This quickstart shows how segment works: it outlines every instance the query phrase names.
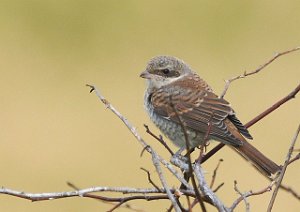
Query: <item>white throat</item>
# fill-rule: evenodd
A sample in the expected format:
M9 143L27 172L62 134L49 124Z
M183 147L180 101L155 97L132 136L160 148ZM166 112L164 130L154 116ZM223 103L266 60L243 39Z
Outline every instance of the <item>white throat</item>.
M151 79L147 80L148 88L152 89L153 88L158 89L162 87L163 86L169 85L170 84L180 79L186 75L181 75L181 76L174 78L166 78L162 80Z

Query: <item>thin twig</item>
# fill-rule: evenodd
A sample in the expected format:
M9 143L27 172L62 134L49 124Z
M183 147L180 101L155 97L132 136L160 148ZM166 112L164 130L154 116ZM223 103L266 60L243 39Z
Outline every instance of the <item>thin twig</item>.
M82 189L74 191L61 192L43 193L29 193L22 191L18 191L2 187L0 190L0 194L5 194L25 199L32 201L37 201L52 200L64 198L77 197L82 197L95 199L104 201L109 202L119 202L111 210L111 211L122 205L129 201L136 200L144 200L149 201L165 199L169 199L168 195L162 194L148 196L151 194L159 193L158 189L150 188L141 188L115 187L97 187ZM139 194L141 195L136 195L125 197L120 197L114 198L91 194L95 192L113 192L125 194ZM180 190L185 195L191 196L195 197L193 191ZM179 192L176 189L170 189L171 193ZM165 193L167 191L164 189L160 189Z
M296 47L296 48L291 49L283 52L277 53L268 61L260 66L256 69L252 71L248 72L245 71L244 73L235 77L231 78L227 80L225 80L225 86L223 91L221 95L220 94L220 98L224 98L225 95L231 83L236 80L244 78L251 75L259 73L262 70L269 65L275 60L281 56L294 52L298 50L300 50L300 47Z
M112 208L116 208L122 206L124 208L131 209L129 210L139 212L143 212L145 211L134 207L127 203L128 204L123 205L119 205L119 203L110 202L103 200L105 197L103 197L99 195L86 194L86 197L88 197L88 196L92 198L96 199L104 203L113 205L114 207ZM74 184L70 182L67 182L67 185L75 190L80 190L80 188ZM98 199L100 196L102 199ZM111 211L110 209L109 211Z
M79 190L81 189L74 184L68 181L67 182L66 181L67 185L75 190Z
M275 188L267 210L269 212L271 212L279 189L288 165L291 158L296 141L300 131L300 123L295 134L292 140L288 153L286 157L286 159L279 176L278 179L277 181L276 179L276 186Z
M204 156L204 148L206 145L206 144L209 140L209 135L211 131L212 125L211 121L213 117L214 113L211 114L213 115L211 115L209 120L207 129L204 137L203 142L200 147L200 151L199 156L197 160L197 162L201 164L201 162Z
M232 206L229 208L231 212L232 211L233 211L241 201L245 200L243 199L251 196L252 196L264 194L264 193L269 192L271 191L273 186L275 182L276 181L272 181L271 184L261 190L255 192L251 191L251 190L245 193L233 202Z
M173 208L173 205L171 205L167 210L167 212L171 212Z
M216 167L213 172L212 179L210 184L210 188L212 188L214 184L216 177L217 171L221 163L222 161L223 163L223 159L220 159L218 162L217 166Z
M164 199L168 199L168 196L166 195L159 195L155 196L147 196L149 197L141 196L133 196L121 198L119 201L119 198L114 198L117 200L118 204L117 204L109 210L107 211L110 212L111 212L120 207L127 202L133 200L143 199L147 201L157 200Z
M221 184L216 187L213 191L215 194L224 184L224 182L221 183Z
M102 96L98 89L95 86L87 84L85 85L91 88L90 93L93 92L96 94L96 95L102 102L105 106L107 108L111 110L125 125L135 137L142 146L144 148L150 153L151 153L151 149L150 147L139 134L136 129L118 110L117 111L114 107L110 102L106 100L104 96Z
M203 212L205 212L207 211L203 201L201 197L201 195L199 191L194 177L192 165L190 153L190 143L187 132L185 124L182 119L178 112L174 106L172 102L172 99L170 99L171 105L178 119L178 121L182 129L184 136L186 144L186 151L189 153L187 154L188 162L189 170L188 170L192 183L196 196L197 199Z
M289 165L296 161L300 159L300 153L298 153L295 157L290 160L288 164Z
M149 128L148 125L144 124L145 129L146 127L146 132L157 140L168 150L171 155L174 155L173 151L172 151L165 141L164 141L162 136L159 136L159 137L154 134Z
M290 93L286 96L280 100L263 112L250 121L246 124L245 125L246 128L248 128L250 127L268 115L272 112L277 109L285 103L292 99L296 97L297 94L300 90L300 84L298 84L298 86Z
M150 184L158 190L161 191L159 187L152 181L151 176L149 171L144 168L140 167L142 168L139 168L147 173L147 177Z
M152 156L152 160L160 179L163 185L166 190L166 192L176 211L180 211L179 207L173 195L167 185L167 183L162 173L162 171L159 162L160 162L172 172L180 181L180 182L185 184L188 189L190 187L188 183L174 170L170 164L169 164L164 160L155 152L153 150L141 137L131 123L118 111L103 97L95 86L91 85L86 85L91 88L90 92L95 92L97 96L105 105L108 108L121 119L126 126L132 133L139 142L147 152L149 152Z
M90 92L95 92L96 95L101 101L105 106L105 107L109 109L121 120L134 136L137 140L142 146L143 147L143 151L147 151L148 153L152 154L152 149L144 140L139 134L135 127L117 110L113 107L113 105L108 102L105 98L106 97L102 96L98 89L95 86L87 84L86 86L90 87L91 88ZM158 155L157 156L162 164L183 184L185 185L187 189L190 189L191 187L178 171L175 170L172 165Z
M189 212L192 212L192 206L191 201L189 196L186 196L188 208L189 210Z
M237 186L237 182L238 181L234 180L234 189L241 197L245 203L246 208L246 212L249 212L250 210L250 205L248 201L247 202L247 197L244 195L246 194L244 194L240 191L239 190Z
M205 180L204 174L201 167L199 163L193 163L193 168L195 176L197 179L199 183L199 187L203 194L202 199L206 202L214 206L220 211L227 211L227 209L220 199L217 196L214 192L210 189ZM189 171L189 167L187 163L183 161L178 159L178 157L173 157L172 159L172 163L184 171L187 172Z
M292 99L296 97L297 94L300 90L300 83L295 89L286 96L267 109L257 116L250 121L246 124L245 125L246 128L249 128L256 123L277 109L282 105ZM201 163L203 163L206 161L221 149L225 146L223 143L220 143L206 154L202 159Z
M295 98L296 94L300 91L300 83L294 90L285 97L263 112L259 115L254 118L245 125L246 128L248 128L269 114L285 103L293 98ZM224 97L228 89L231 82L235 80L243 78L244 75L251 75L259 72L268 65L270 64L279 57L298 50L300 49L300 47L296 47L296 48L279 53L272 57L271 59L255 70L248 73L245 73L235 77L226 81L224 89L221 95L220 94L220 98ZM224 143L220 143L205 155L202 159L202 164L217 152L224 147Z
M143 194L160 193L157 189L153 188L140 188L118 187L95 187L83 189L72 191L61 192L43 193L30 193L22 191L18 191L11 189L2 187L1 189L0 187L0 194L6 194L33 201L37 201L50 200L63 198L74 197L90 197L85 195L97 192L113 192L127 194ZM116 199L112 199L113 201L117 201ZM162 192L165 192L164 188ZM185 193L185 190L181 192ZM101 196L100 198L97 199L101 199Z
M180 212L181 211L179 206L173 194L170 190L166 180L162 172L162 170L160 164L159 157L158 159L157 154L152 151L152 160L153 164L155 167L160 180L164 188L165 189L168 196L176 212Z
M205 179L203 172L199 163L197 163L193 164L194 168L195 169L193 169L199 183L199 188L201 189L202 193L206 195L211 201L214 206L221 212L225 212L228 211L228 210L222 202L217 196L209 187L206 182Z
M295 191L294 190L294 189L288 186L281 184L280 187L281 189L291 194L296 198L299 200L300 200L300 194L299 194Z

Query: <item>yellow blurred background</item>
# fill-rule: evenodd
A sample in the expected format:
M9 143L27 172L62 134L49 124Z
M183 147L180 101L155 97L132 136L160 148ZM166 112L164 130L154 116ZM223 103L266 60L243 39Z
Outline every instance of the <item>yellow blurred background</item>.
M137 0L119 1L66 0L58 1L42 0L0 0L0 151L0 186L28 192L51 192L73 190L66 185L67 180L82 188L100 186L150 187L145 174L139 167L147 168L159 185L155 171L147 154L140 158L141 147L122 123L91 94L85 84L90 83L96 85L107 99L136 126L143 137L167 159L168 154L157 142L144 132L143 123L148 124L154 132L159 133L150 122L143 108L144 80L138 77L151 57L162 54L173 55L183 59L219 93L223 90L224 80L243 72L253 70L273 56L275 52L286 50L300 45L300 1L294 1L184 1L141 1ZM245 123L291 91L300 82L300 51L279 59L258 75L236 82L231 86L226 97L232 104L241 120ZM250 129L256 147L280 164L284 161L292 138L300 120L300 95ZM238 196L233 188L233 181L237 180L240 191L259 190L269 185L267 180L229 148L225 148L204 165L208 181L219 158L225 159L218 172L216 183L226 182L218 194L228 207ZM0 211L105 211L113 206L86 198L72 198L32 203L28 201L0 194ZM280 191L273 211L300 211L300 202L285 192ZM300 193L300 166L298 161L288 168L284 181ZM149 202L139 200L131 202L132 206L149 211L165 211L170 205L166 200ZM272 195L269 193L249 198L252 211L265 211ZM171 186L179 186L171 176L169 182ZM245 211L243 202L236 211ZM295 147L300 147L300 141Z

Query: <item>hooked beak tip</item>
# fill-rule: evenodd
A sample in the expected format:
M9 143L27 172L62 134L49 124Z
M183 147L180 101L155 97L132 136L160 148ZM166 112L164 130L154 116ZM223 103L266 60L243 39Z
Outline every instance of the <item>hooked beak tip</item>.
M141 78L150 79L151 76L150 76L149 72L145 71L143 71L140 75Z

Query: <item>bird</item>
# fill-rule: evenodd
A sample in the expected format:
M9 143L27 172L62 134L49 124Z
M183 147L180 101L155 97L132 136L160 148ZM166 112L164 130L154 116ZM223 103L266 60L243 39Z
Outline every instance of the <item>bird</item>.
M215 94L210 86L194 71L182 60L172 56L163 55L154 57L148 62L146 68L139 76L147 80L147 84L144 99L144 106L151 120L160 130L169 139L178 147L182 149L186 148L186 141L185 134L186 132L191 148L194 148L203 144L206 140L214 140L222 143L232 148L247 160L251 162L256 168L266 176L270 177L279 172L281 167L271 160L249 143L246 139L253 139L246 127L241 122L237 117L229 102ZM185 133L182 126L181 119L185 126Z

